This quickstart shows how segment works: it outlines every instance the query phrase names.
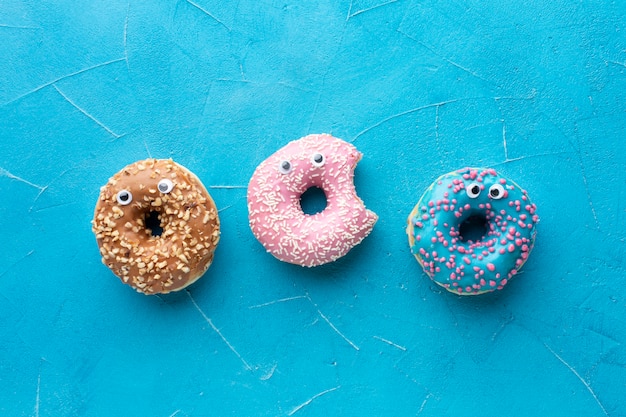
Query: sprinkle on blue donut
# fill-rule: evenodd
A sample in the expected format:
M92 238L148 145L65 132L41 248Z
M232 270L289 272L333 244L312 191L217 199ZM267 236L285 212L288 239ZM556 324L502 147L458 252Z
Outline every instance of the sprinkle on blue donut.
M408 218L407 234L412 252L430 279L452 292L463 295L473 295L502 289L526 261L534 244L538 219L535 205L530 200L526 192L512 181L500 176L492 168L466 168L440 176L424 193Z

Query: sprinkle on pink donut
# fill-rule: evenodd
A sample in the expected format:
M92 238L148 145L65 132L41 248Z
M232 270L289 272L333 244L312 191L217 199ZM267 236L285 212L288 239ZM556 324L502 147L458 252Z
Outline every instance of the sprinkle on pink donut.
M307 136L289 143L261 163L256 169L250 181L247 194L250 226L254 235L270 254L282 261L303 266L312 267L332 262L345 255L371 232L378 218L376 214L366 208L361 199L357 196L353 181L355 168L362 155L353 145L326 134ZM326 208L320 213L309 215L304 213L300 205L300 199L303 193L314 186L323 190L327 201Z
M512 181L501 177L493 169L477 168L466 168L440 176L425 192L409 216L407 230L411 250L428 276L438 284L451 291L461 295L472 295L502 289L524 264L534 244L538 220L535 204L531 203L527 193ZM483 237L466 238L461 231L471 222L484 224L484 230L477 229ZM451 200L458 207L455 212L446 206ZM443 253L447 250L449 261L445 261L445 257L436 258L438 254Z

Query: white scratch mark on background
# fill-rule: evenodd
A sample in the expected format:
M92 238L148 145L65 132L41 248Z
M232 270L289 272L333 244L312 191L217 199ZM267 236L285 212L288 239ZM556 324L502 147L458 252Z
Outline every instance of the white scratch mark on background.
M259 380L266 381L272 378L273 375L277 368L277 363L274 363L271 369L259 378L261 379Z
M444 105L454 103L459 101L462 99L454 99L425 105L394 114L383 119L373 125L366 128L360 132L353 138L351 142L353 142L361 136L385 123L397 118L423 110L431 108L437 108Z
M361 349L342 333L337 328L321 311L308 295L306 297L309 301L314 307L319 315L333 330L351 346L357 351Z
M585 381L580 374L559 355L554 351L551 347L544 343L544 346L564 365L580 380L592 396L603 412L607 417L609 414L590 385L590 384Z
M38 375L36 391L36 396L34 410L34 415L35 417L39 417L40 413L40 398L41 378L41 368Z
M432 393L428 393L425 398L422 402L418 411L417 414L418 415L422 413L429 399L432 397Z
M579 153L579 155L581 172L582 176L583 183L586 191L588 201L592 215L596 224L596 229L600 231L600 226L596 211L592 201L591 195L584 166L582 159Z
M309 404L316 399L324 395L336 390L340 388L340 386L336 386L336 387L331 388L321 392L315 395L306 401L292 409L288 414L288 416L291 416Z
M21 182L34 188L39 190L40 192L44 191L47 187L48 186L41 186L24 179L13 174L7 170L1 167L0 168L0 176L15 180L19 182Z
M223 335L218 328L214 325L212 321L204 312L197 303L191 294L190 291L186 290L187 295L197 310L202 316L212 329L214 331L215 331L222 340L228 347L240 360L244 365L247 370L251 371L252 368L225 337Z
M300 295L301 296L296 296L284 298L256 305L250 306L249 309L251 309L263 307L272 305L278 303L286 302L294 300L303 299L307 298L306 296Z
M226 206L219 209L218 208L218 213L220 213L232 207L233 207L232 203L231 205Z
M200 6L194 2L190 0L186 0L186 2L193 6L201 11L228 30L230 32L231 32L231 28L215 16L205 9Z
M407 348L403 346L397 344L391 341L381 337L377 336L373 336L373 338L388 344L398 349L403 351L407 351Z
M152 155L147 144L145 137L143 139L143 143L147 153L150 159L151 157L152 159Z
M565 155L574 153L571 151L563 151L559 152L550 152L537 154L533 154L519 157L506 159L505 161L489 164L490 167L500 166L507 163L519 161L530 158Z
M91 66L63 76L57 78L51 81L41 85L3 104L7 105L39 91L58 82L77 75L102 67L119 62L125 61L125 58L116 59Z
M624 63L616 61L611 60L607 60L606 63L607 64L611 64L621 66L626 68L626 63Z
M25 26L16 25L0 24L0 27L4 28L15 29L38 30L42 28L39 27Z
M491 81L481 76L477 73L444 56L440 54L432 47L419 40L417 37L412 36L398 28L396 31L425 48L431 53L436 56L453 66L463 71L476 78L486 82L491 83Z
M292 301L294 300L305 299L313 306L320 318L324 320L334 332L340 336L344 340L353 348L357 351L360 351L360 348L340 331L328 318L319 308L318 306L311 298L308 294L304 295L288 297L248 307L251 309L264 307L279 303Z
M174 417L180 413L182 411L179 409L175 411L168 417Z
M399 0L391 0L384 3L379 4L365 9L359 10L353 13L351 13L352 7L353 6L352 1L351 1L347 19L345 20L347 21L351 18L366 12L397 2Z
M0 273L0 278L4 276L9 271L22 261L32 255L35 251L34 249L32 250L31 250L20 258L14 262L8 267L6 268L4 272Z
M128 59L127 40L128 25L130 10L130 2L129 0L127 7L124 25L123 32L123 42L124 58L126 62L127 70L130 71Z
M247 186L241 185L214 185L212 186L207 186L207 188L212 189L247 189Z
M435 109L435 141L437 149L437 152L440 156L439 161L442 168L442 170L444 166L443 157L443 153L441 149L441 146L439 132L439 125L440 119L439 110L441 106L436 106Z
M509 161L508 149L507 145L506 128L506 124L504 119L501 120L502 126L502 131L503 145L505 157L505 161Z
M62 91L54 84L52 84L52 87L70 104L80 112L84 115L90 119L112 136L117 139L121 137L121 136L117 134L101 122L95 118L95 117L79 106L73 101Z

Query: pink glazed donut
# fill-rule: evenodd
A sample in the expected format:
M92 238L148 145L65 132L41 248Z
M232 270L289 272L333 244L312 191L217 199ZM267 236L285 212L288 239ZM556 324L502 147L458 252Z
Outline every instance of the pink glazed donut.
M270 254L282 261L308 267L316 266L332 262L345 255L371 232L378 218L376 214L367 209L356 193L353 180L355 167L362 155L353 145L326 134L307 136L289 143L261 163L256 169L250 181L247 194L250 226L254 235ZM322 212L310 215L303 212L299 201L303 193L313 187L322 188L328 204Z

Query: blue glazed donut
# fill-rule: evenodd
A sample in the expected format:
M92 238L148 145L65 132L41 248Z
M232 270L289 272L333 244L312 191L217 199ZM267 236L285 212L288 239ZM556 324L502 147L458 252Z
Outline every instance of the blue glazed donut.
M535 205L530 200L526 192L513 182L498 175L493 168L465 168L441 176L427 189L408 217L407 232L411 251L428 276L435 282L452 292L463 295L474 295L502 289L525 263L534 244L538 219Z

